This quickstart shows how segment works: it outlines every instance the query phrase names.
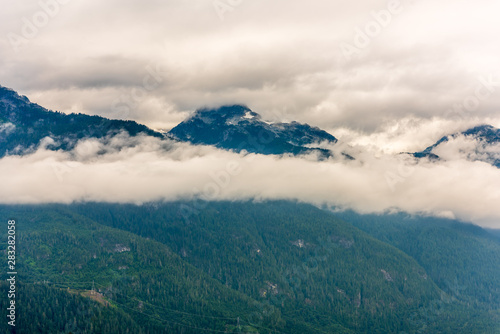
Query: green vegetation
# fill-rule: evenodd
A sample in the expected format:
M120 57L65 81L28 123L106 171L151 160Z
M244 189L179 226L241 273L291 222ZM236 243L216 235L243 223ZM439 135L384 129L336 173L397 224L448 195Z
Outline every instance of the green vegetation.
M500 239L477 226L462 223L452 220L425 217L414 217L404 214L382 215L359 215L355 213L349 212L342 214L344 218L371 235L400 249L417 260L441 289L454 297L477 307L484 307L490 309L500 309Z
M47 149L71 150L81 138L98 138L103 139L123 132L133 136L140 134L163 138L161 134L133 121L112 120L98 116L91 116L83 114L66 114L50 111L36 104L32 103L25 97L19 96L15 92L0 86L0 123L10 123L15 126L15 130L9 131L0 131L0 158L6 154L19 154L28 153L37 149L42 139L49 137L55 141L51 144L47 141Z
M8 216L17 220L18 281L24 284L19 287L19 295L27 295L31 289L39 289L40 297L31 299L29 304L19 303L18 333L31 333L28 317L37 312L52 294L61 297L76 298L72 290L89 291L93 287L110 305L106 307L128 316L138 328L147 333L199 333L196 327L224 330L229 326L237 325L237 314L249 314L263 309L259 303L236 291L230 289L183 261L164 245L121 231L97 224L81 216L48 207L3 207L0 211L2 217ZM102 310L104 306L95 302L91 308L88 303L81 305L82 311L76 310L66 312L60 307L51 314L57 324L73 322L72 314L76 312L82 315ZM39 333L52 333L56 328L49 327ZM95 328L94 318L87 318ZM82 334L86 327L77 327ZM65 329L59 326L57 330ZM268 321L264 319L265 326Z
M468 231L471 227L459 224L454 227L462 239L453 236L451 240L477 240L477 244L458 244L464 251L448 253L434 244L431 230L422 232L428 252L420 248L416 230L405 234L396 230L391 238L377 235L378 240L332 214L309 205L287 202L243 203L227 202L213 203L150 203L142 206L94 203L66 205L20 206L0 206L0 218L17 220L17 231L19 286L18 333L209 333L213 332L286 333L497 333L499 328L498 288L496 260L490 257L484 262L472 263L488 249L493 257L499 241L480 229ZM461 286L475 276L474 293ZM421 250L421 255L411 254L403 245ZM460 296L452 289L456 281ZM396 234L403 241L395 243Z
M411 216L407 214L363 215L348 211L337 215L350 222L357 227L377 238L400 249L413 258L424 268L431 279L449 296L447 300L467 305L468 314L461 314L462 321L485 318L484 323L491 322L494 329L483 330L484 333L500 333L500 238L493 234L477 226L447 219L417 216ZM481 322L476 320L475 327Z
M19 291L16 301L19 306L16 324L16 333L49 333L53 334L66 333L102 333L110 334L131 333L145 333L132 319L129 315L116 308L105 307L87 298L68 292L64 289L54 288L44 284L28 284L20 283L17 287ZM3 281L0 285L0 291L4 297L7 293L7 284ZM0 333L10 333L4 320L0 326ZM7 298L0 298L1 310L7 309Z

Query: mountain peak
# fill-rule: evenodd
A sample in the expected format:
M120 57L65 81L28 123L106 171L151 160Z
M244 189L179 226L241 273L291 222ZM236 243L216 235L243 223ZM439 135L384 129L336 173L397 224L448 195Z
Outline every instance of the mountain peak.
M499 168L500 168L500 154L498 153L498 149L493 149L495 145L500 145L500 129L487 124L482 124L463 131L444 136L431 146L428 147L423 151L412 154L417 158L428 157L432 159L440 159L439 155L436 154L436 150L449 142L462 136L468 138L476 140L477 142L475 149L472 153L469 148L458 149L458 153L465 152L467 160L476 161L482 161L487 162Z
M245 117L249 113L253 115L258 115L246 106L242 105L225 105L218 108L212 109L208 108L204 108L196 110L193 116L201 116L206 115L217 116L222 118L241 117Z
M261 121L261 116L253 111L247 107L243 105L227 105L214 109L204 108L195 111L185 122L195 122L200 121L206 124L218 123L222 123L236 125L243 121Z
M251 153L272 154L283 154L287 153L296 154L310 153L314 151L320 152L324 156L330 156L329 151L313 146L318 143L323 142L335 143L337 139L328 133L318 128L296 122L288 123L271 123L263 121L262 116L243 105L229 105L214 109L199 109L190 117L172 129L169 133L173 138L183 141L188 141L194 144L212 145L224 149L233 150L239 152L244 150Z
M500 142L500 129L499 129L487 124L482 124L484 125L479 125L469 129L461 133L462 134L466 136L473 136L481 140L483 140L489 143L491 143Z
M5 87L0 85L0 101L5 103L14 104L19 104L20 102L26 104L30 104L31 102L27 97L19 94L17 92L10 88Z

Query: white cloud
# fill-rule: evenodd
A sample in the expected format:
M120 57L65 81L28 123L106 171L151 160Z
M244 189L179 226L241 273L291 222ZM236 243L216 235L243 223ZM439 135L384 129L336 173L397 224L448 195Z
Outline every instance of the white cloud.
M370 133L355 129L343 127L327 129L333 134L342 141L348 143L352 146L359 146L376 154L396 154L404 152L419 152L434 144L443 137L452 134L461 132L481 124L490 124L500 128L499 120L492 118L483 118L445 119L433 118L429 119L412 117L404 117L404 118L392 120L381 124L379 129Z
M470 136L457 135L442 143L435 148L432 152L446 160L463 160L478 161L493 162L496 160L500 161L500 143L487 143Z
M26 156L9 156L0 160L0 203L32 203L86 201L130 202L137 203L159 200L189 199L198 196L207 200L270 199L292 199L319 205L324 204L353 209L363 212L382 212L396 209L414 213L423 213L461 218L477 222L485 226L500 227L500 209L497 205L500 199L500 174L497 169L486 163L461 160L445 161L438 164L423 160L419 163L404 155L382 155L377 157L365 152L354 161L340 159L318 162L312 157L284 157L238 154L207 147L161 141L155 138L145 137L129 138L123 134L112 139L108 146L94 140L82 141L73 152L56 152L39 149L36 153Z
M500 28L496 15L500 6L496 0L460 1L401 0L401 11L352 61L346 61L340 49L341 43L352 43L358 27L363 28L374 19L372 11L387 10L389 1L380 0L368 2L359 0L349 2L322 0L313 3L291 0L266 1L260 0L242 1L220 20L211 0L173 1L68 1L16 54L6 38L0 40L0 70L1 84L20 91L46 107L63 111L77 111L117 118L131 118L156 128L171 128L189 112L199 107L242 102L271 119L278 111L287 118L330 128L342 126L370 133L379 131L386 122L411 117L429 119L446 117L446 111L473 93L479 77L497 73L500 48L496 41ZM24 17L30 20L41 8L37 2L22 0L6 6L0 15L0 30L21 34ZM163 71L161 84L131 104L130 113L123 115L113 110L116 99L123 95L130 96L133 89L142 88L148 65L159 65ZM465 113L464 118L498 118L500 94L496 91L473 111Z

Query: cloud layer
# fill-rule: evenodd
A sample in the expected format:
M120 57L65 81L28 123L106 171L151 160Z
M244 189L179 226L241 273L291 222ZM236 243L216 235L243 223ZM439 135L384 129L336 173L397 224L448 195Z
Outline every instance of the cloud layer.
M319 0L312 4L294 0L262 1L195 0L149 1L114 0L108 1L42 0L38 2L23 0L8 5L0 15L0 29L4 38L0 39L0 76L2 85L12 87L46 107L66 112L74 111L113 117L134 119L155 128L169 128L180 122L189 112L199 107L233 103L244 103L270 120L296 120L328 128L345 127L367 134L379 131L389 122L409 117L425 120L436 118L449 119L449 110L473 96L482 79L493 76L496 83L491 94L458 115L460 119L489 118L498 121L500 107L499 44L495 42L500 31L497 15L500 6L497 0L463 1L398 0L354 1L350 2Z
M319 162L313 157L285 157L237 154L208 147L162 141L149 137L130 137L122 135L110 139L105 146L98 140L84 140L71 152L53 152L42 148L30 155L6 157L0 160L0 203L34 203L86 201L141 203L152 201L202 198L206 200L287 199L353 209L362 212L382 212L398 210L464 219L486 226L500 228L500 174L497 169L486 163L468 161L460 158L434 163L424 160L418 162L406 155L374 155L359 147L338 146L338 150L356 154L358 160L352 161L339 159Z

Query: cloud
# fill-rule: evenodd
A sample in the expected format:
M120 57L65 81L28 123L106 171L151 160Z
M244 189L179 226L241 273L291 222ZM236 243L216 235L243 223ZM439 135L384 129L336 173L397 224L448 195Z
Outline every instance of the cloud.
M319 0L312 4L294 0L232 2L231 9L224 13L222 21L211 0L177 1L90 1L67 1L16 53L7 38L0 40L1 73L2 85L12 87L48 108L67 112L76 111L118 118L130 118L155 128L171 128L191 111L201 107L232 103L246 104L267 118L295 120L329 128L344 127L370 134L378 132L389 122L410 117L425 119L448 118L447 111L474 93L480 78L499 73L500 46L495 41L500 29L496 14L500 6L496 0L482 0L474 3L445 0L438 3L427 0L414 1L400 0L400 9L379 32L370 35L358 54L347 60L341 49L342 43L354 44L360 32L377 23L376 15L388 10L391 2L380 0L369 2L358 0L347 3ZM38 3L25 0L8 5L0 15L0 29L6 33L22 34L23 25L43 9ZM495 91L475 108L464 112L461 118L499 118L500 86L495 86ZM160 67L162 81L153 89L147 90L138 98L131 98L127 114L115 111L116 100L124 96L129 98L143 88L148 66ZM60 0L41 0L48 3Z
M445 160L459 160L482 161L491 162L500 161L500 143L486 143L470 136L458 135L444 142L437 146L433 152Z
M439 164L423 161L417 164L396 153L420 151L443 136L483 123L500 126L500 66L500 45L496 42L500 27L497 16L500 6L497 0L461 1L400 0L400 8L379 31L366 33L390 7L388 0L338 2L319 0L312 3L295 0L247 0L231 2L231 9L221 15L209 0L172 1L150 0L71 1L53 0L31 1L21 0L4 7L0 15L1 85L13 88L46 108L67 112L80 112L137 121L154 128L171 129L196 108L225 104L244 103L268 120L305 122L325 129L350 146L337 145L358 160L318 162L311 158L244 155L147 138L115 137L105 144L95 140L82 141L73 152L54 152L43 149L24 157L11 156L0 159L0 203L68 202L82 200L125 202L184 199L199 195L212 199L284 198L352 208L366 212L381 212L395 208L474 220L484 225L499 227L498 191L500 185L498 169L479 161L467 161L460 148L477 143L449 142L440 153L446 159ZM497 154L496 146L487 151L473 150L478 159ZM353 44L359 52L347 58L340 46ZM24 39L18 48L9 37L14 33ZM60 4L50 14L41 4ZM0 126L0 136L12 128L4 124ZM28 24L32 24L30 37L24 33ZM35 22L45 12L47 20Z
M473 117L461 119L441 119L436 117L429 119L413 117L405 117L383 123L377 131L369 133L360 129L356 129L344 127L339 127L327 129L342 141L354 146L360 146L374 154L398 154L404 152L419 152L434 144L444 136L465 131L478 125L489 124L500 128L500 124L495 118L483 118Z
M0 203L34 203L86 201L141 203L152 201L202 198L206 200L287 199L345 208L351 208L364 213L394 210L454 217L473 221L482 225L500 228L500 209L497 205L500 199L500 174L497 169L486 163L458 159L434 163L424 160L418 162L406 155L374 155L357 147L339 146L338 150L357 154L357 160L332 159L319 162L312 156L295 157L287 156L283 157L233 153L205 146L195 146L147 137L129 137L123 134L106 140L106 144L96 139L81 141L72 152L50 151L43 148L28 156L8 156L0 160Z

